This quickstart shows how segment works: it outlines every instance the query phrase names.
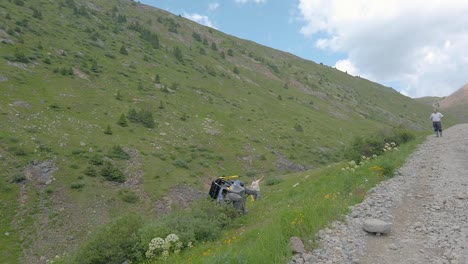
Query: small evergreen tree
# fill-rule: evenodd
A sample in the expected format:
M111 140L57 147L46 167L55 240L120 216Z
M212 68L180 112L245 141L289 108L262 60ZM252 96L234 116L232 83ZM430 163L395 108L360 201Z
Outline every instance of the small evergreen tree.
M112 129L111 131L110 125L108 125L104 132L104 134L111 135L113 134Z
M298 123L296 123L294 127L297 132L303 132L303 127Z
M42 12L36 8L32 8L33 12L33 13L32 17L42 20L43 16L42 18Z
M220 54L221 58L224 59L225 59L225 54L223 50Z
M100 71L100 67L97 61L94 60L92 65L91 67L91 71L95 73L99 73Z
M133 108L131 108L128 113L127 116L128 120L130 120L130 121L135 123L139 122L139 119L137 111Z
M200 47L199 54L204 55L206 55L206 52L204 48Z
M238 74L239 74L239 70L236 66L235 68L234 66L233 73Z
M150 128L154 128L155 126L155 124L153 116L151 112L147 111L142 111L140 114L140 121L145 127Z
M211 47L212 50L217 51L218 50L217 46L215 42L212 42Z
M159 74L156 74L155 78L155 82L156 84L160 84L160 78Z
M163 101L160 101L159 108L160 109L164 109L165 107Z
M121 94L120 90L117 90L116 96L115 97L117 100L122 101L123 100L123 96Z
M181 49L177 46L175 47L174 48L173 53L175 57L179 62L183 62L183 57Z
M231 48L230 49L229 48L227 52L228 56L234 56L233 51Z
M201 36L199 33L193 32L192 36L196 41L201 42L202 41Z
M125 115L125 114L122 113L117 123L119 125L123 127L127 127L128 125L127 119Z
M120 49L120 53L124 55L128 55L128 52L125 46L126 45L122 45Z

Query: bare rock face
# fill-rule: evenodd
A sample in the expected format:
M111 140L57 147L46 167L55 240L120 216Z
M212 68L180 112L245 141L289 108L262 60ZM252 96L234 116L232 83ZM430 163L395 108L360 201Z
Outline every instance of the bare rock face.
M28 180L34 183L39 186L42 185L49 185L54 180L53 173L58 170L58 168L53 162L49 161L43 161L41 162L37 161L33 161L28 167L25 171L25 175L27 179Z
M387 234L390 232L391 228L391 223L386 222L378 219L372 218L368 219L366 219L363 224L363 229L368 232L370 233Z

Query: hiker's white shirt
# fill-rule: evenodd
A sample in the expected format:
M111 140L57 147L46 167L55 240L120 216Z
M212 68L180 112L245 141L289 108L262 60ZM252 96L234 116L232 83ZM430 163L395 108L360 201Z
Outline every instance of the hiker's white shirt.
M443 116L440 112L436 112L438 113L432 113L430 117L430 119L434 122L440 122Z
M261 180L256 180L251 183L251 187L253 190L260 191L259 182Z

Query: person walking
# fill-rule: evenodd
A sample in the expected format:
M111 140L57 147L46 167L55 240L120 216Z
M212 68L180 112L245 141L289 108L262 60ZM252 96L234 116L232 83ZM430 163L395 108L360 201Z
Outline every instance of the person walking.
M443 114L438 111L436 107L435 109L434 107L433 112L430 116L430 118L433 124L433 128L437 137L442 137L442 125L441 123L443 116L444 118Z

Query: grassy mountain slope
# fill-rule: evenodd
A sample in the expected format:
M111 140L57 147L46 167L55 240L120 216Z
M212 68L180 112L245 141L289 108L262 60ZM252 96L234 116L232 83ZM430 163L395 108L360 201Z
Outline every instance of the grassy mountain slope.
M84 231L103 224L118 215L130 212L153 216L184 200L173 191L174 186L187 185L193 197L206 191L206 185L216 176L237 174L246 180L258 174L274 175L315 168L342 159L342 149L356 136L365 135L377 130L401 125L415 129L426 129L430 107L402 95L392 89L289 54L234 37L160 10L131 1L117 0L72 1L12 0L0 3L0 154L2 175L0 181L2 213L9 216L2 219L1 233L9 232L8 240L0 244L5 261L24 255L31 261L41 256L72 249L90 234Z

